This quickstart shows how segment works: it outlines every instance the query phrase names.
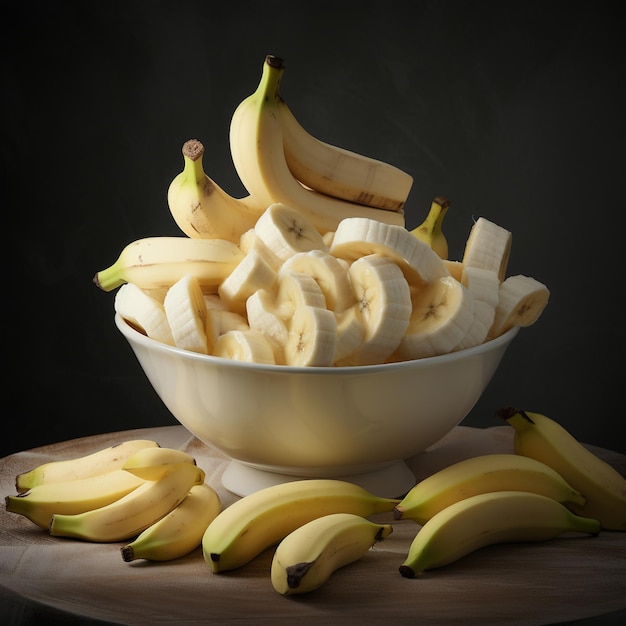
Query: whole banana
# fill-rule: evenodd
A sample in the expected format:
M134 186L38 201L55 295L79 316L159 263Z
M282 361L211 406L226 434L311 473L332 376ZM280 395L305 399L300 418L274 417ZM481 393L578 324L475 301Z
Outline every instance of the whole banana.
M179 463L189 463L195 465L197 464L195 458L186 452L178 449L165 447L160 447L156 448L148 448L138 451L129 457L122 466L122 469L144 480L158 480L169 470L172 465Z
M387 163L323 142L305 130L283 98L279 95L277 105L282 130L285 159L290 171L296 179L309 188L330 196L377 208L402 212L413 183L413 178L407 173Z
M224 239L237 243L244 232L253 227L256 220L265 207L261 205L250 196L238 200L226 192L206 174L203 165L204 145L198 140L192 139L185 142L182 148L184 168L170 183L167 196L169 209L176 223L183 232L191 238Z
M51 519L49 529L51 535L75 538L95 542L109 542L124 541L136 536L174 509L185 497L193 485L203 483L205 478L204 471L192 463L182 462L170 466L165 474L157 480L147 481L125 496L105 506L74 515L54 514Z
M563 505L552 498L531 492L511 491L499 491L475 495L458 501L438 512L422 526L411 543L407 556L399 569L402 576L412 578L427 570L447 565L483 547L506 542L532 542L549 540L567 532L587 533L596 536L601 528L598 520L576 515Z
M230 273L244 257L243 251L233 242L223 239L205 239L182 237L157 236L139 239L127 245L113 264L95 274L93 281L103 291L110 292L125 283L132 283L143 289L157 289L170 287L185 275L190 274L196 277L205 290L216 292L219 285Z
M468 458L446 467L418 482L394 509L394 519L411 519L422 525L444 508L464 498L482 493L506 490L527 491L547 496L566 505L576 504L581 507L585 502L585 498L565 481L561 475L547 465L534 459L515 454L497 453Z
M512 407L500 409L497 414L515 429L514 444L515 451L519 454L539 460L550 466L585 497L585 503L571 505L572 510L582 515L599 519L604 529L626 531L626 478L611 466L588 449L560 424L547 416L538 413L519 410Z
M370 207L319 193L302 185L293 175L286 161L283 134L278 106L280 81L285 69L284 61L280 57L269 55L265 58L261 79L256 91L242 101L236 108L231 120L229 140L234 166L242 182L250 194L266 207L279 202L299 211L308 218L321 233L334 230L341 219L356 216L369 217L385 222L404 226L404 214L399 211L391 211Z
M122 546L121 551L122 557L125 562L141 559L156 561L167 561L179 558L186 555L201 545L203 535L210 522L214 519L221 510L221 501L216 491L207 483L193 485L181 503L162 518L147 528L128 544Z
M433 199L428 213L424 221L418 226L411 231L416 237L429 245L437 254L441 259L448 259L449 252L447 239L442 229L442 224L445 216L450 206L450 201L441 195Z
M53 514L76 514L105 506L127 495L144 483L143 479L122 469L114 469L92 476L38 484L27 491L19 494L6 496L6 511L20 514L47 531Z
M79 479L101 474L116 469L120 469L129 457L140 449L158 447L158 443L152 440L140 439L132 439L79 457L48 462L40 465L26 472L21 473L16 476L16 488L19 494L40 484Z
M304 479L272 486L247 495L226 508L211 522L203 536L202 543L204 559L214 574L241 567L303 524L324 515L341 512L352 513L365 517L382 512L391 512L399 500L376 496L359 486L350 482L332 479Z
M274 554L271 566L271 581L275 590L283 595L301 594L310 592L322 586L336 570L362 558L371 547L391 534L394 528L389 524L376 523L361 516L350 513L336 513L323 516L306 523L287 535L279 544Z

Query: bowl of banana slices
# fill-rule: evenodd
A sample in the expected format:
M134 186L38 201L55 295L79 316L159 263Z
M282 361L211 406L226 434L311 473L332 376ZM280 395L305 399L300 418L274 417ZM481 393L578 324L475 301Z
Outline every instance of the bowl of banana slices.
M342 219L330 236L324 236L297 211L277 202L268 208L235 246L218 239L156 238L136 241L124 250L115 264L97 275L104 286L121 283L115 297L116 323L158 395L177 420L199 439L231 460L222 477L224 487L242 496L275 483L307 477L332 477L350 480L377 493L395 496L408 491L415 479L404 461L431 446L462 421L479 399L520 328L534 323L547 303L548 288L530 277L504 275L511 242L509 231L482 217L473 223L462 262L445 260L405 227L362 217Z
M127 244L114 264L96 274L93 281L105 291L115 290L115 321L155 390L174 417L195 436L231 461L223 475L223 486L242 496L272 484L308 477L342 477L390 498L405 493L415 482L405 460L428 448L461 422L477 402L520 328L535 323L548 302L549 291L541 282L524 275L507 276L512 233L482 216L472 223L462 258L450 261L440 223L450 203L436 197L422 226L410 231L405 226L404 205L413 181L410 175L389 164L321 142L301 126L279 91L286 65L282 58L267 54L257 88L234 109L229 136L233 164L249 196L232 197L203 170L204 145L194 138L183 145L184 168L171 180L167 197L171 215L185 236L144 238Z

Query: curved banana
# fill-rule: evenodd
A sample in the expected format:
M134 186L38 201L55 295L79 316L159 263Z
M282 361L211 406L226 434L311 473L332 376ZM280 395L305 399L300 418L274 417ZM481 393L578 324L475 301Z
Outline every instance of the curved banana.
M311 520L331 513L346 512L368 517L374 513L391 512L400 500L376 496L356 484L336 479L304 479L268 487L241 498L222 511L207 528L202 541L204 559L215 574L243 566L266 549L276 544L291 532Z
M22 515L37 525L47 530L53 514L77 514L107 505L130 493L144 483L143 479L122 469L113 469L107 472L88 477L38 484L22 494L5 496L6 510ZM148 448L157 450L160 448Z
M572 504L569 508L582 515L599 519L604 529L626 531L626 478L611 466L588 449L558 422L542 414L506 407L496 413L515 429L514 444L516 453L536 459L550 466L557 472L573 487L582 493L586 500L584 504Z
M333 573L340 568L361 559L370 548L390 535L394 528L389 524L376 523L361 516L350 513L336 513L323 516L306 523L287 535L279 544L274 554L271 565L271 581L275 590L282 595L304 594L317 589L327 582Z
M528 491L547 496L567 506L574 504L581 506L586 502L584 496L567 483L564 478L549 466L537 460L517 454L501 453L493 453L465 459L446 467L418 482L404 497L394 510L394 519L411 519L422 525L441 510L463 498L482 493L501 491Z
M179 463L190 463L196 465L196 461L194 457L188 453L179 449L164 447L159 447L155 448L146 448L138 451L129 457L123 465L122 469L139 477L144 480L159 480L171 465Z
M384 162L323 142L304 129L283 98L278 96L277 105L283 137L283 143L286 163L294 177L304 185L326 195L377 208L395 211L401 211L404 207L413 183L413 177L396 167Z
M174 341L164 308L163 303L152 296L148 290L144 290L131 283L121 285L115 295L114 304L115 311L134 326L142 330L148 337L169 345L174 345Z
M219 285L245 256L236 243L222 239L195 239L187 237L177 237L159 236L139 239L129 244L123 249L115 263L95 274L93 281L103 291L110 292L125 283L133 283L143 289L156 289L170 286L188 273L196 276L204 290L216 292Z
M576 515L562 504L551 498L537 493L517 491L498 491L471 496L453 503L436 514L421 527L411 544L407 555L399 570L402 576L412 578L428 570L447 565L483 547L501 543L546 541L567 532L587 533L596 536L600 530L600 524L598 520Z
M192 486L182 502L166 515L143 531L129 543L121 547L122 559L126 562L141 559L156 561L167 561L176 559L186 555L201 545L202 537L207 527L221 510L221 502L218 494L210 485L203 483Z
M136 536L174 509L185 497L193 485L204 483L205 472L194 464L183 462L169 466L168 470L157 480L145 482L125 496L105 506L74 515L54 514L50 520L49 533L54 536L61 536L96 542L111 542L124 541Z
M144 439L133 439L108 447L80 457L53 461L42 464L26 472L21 473L16 476L16 488L19 494L41 484L79 479L104 473L121 468L129 456L141 449L151 447L159 447L158 443L152 440Z
M280 202L300 212L322 233L334 230L341 219L353 216L362 216L404 226L404 216L402 212L373 208L325 195L304 186L294 177L289 168L285 156L283 132L278 108L279 86L285 67L282 59L272 55L267 55L263 65L262 76L256 91L239 103L232 116L229 134L230 148L235 168L242 182L252 196L266 206Z
M182 148L184 168L170 183L167 195L169 209L176 223L183 232L191 238L220 239L238 242L241 234L253 226L256 220L265 208L249 196L245 198L237 199L227 193L206 174L203 167L204 146L200 141L193 139L185 142Z
M433 199L428 213L424 221L418 226L411 230L412 234L429 245L437 254L440 258L444 259L448 258L449 251L447 239L442 229L443 220L450 206L450 201L446 198L442 196L438 196Z

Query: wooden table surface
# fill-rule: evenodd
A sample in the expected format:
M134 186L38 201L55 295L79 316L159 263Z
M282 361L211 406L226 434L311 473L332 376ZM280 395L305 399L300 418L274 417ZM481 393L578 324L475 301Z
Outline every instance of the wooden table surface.
M398 571L417 528L413 522L393 521L394 533L360 560L336 572L328 583L314 593L286 598L274 591L269 576L272 548L241 569L217 575L210 572L199 548L184 558L166 563L123 562L118 544L97 544L53 537L21 516L1 510L0 517L0 624L76 624L99 623L132 624L238 624L248 621L258 624L391 624L395 623L543 625L577 621L581 624L626 624L626 533L602 531L597 537L570 536L535 544L510 544L487 547L443 568L430 571L416 579L404 579ZM15 493L15 475L48 460L76 457L131 438L150 438L165 446L188 450L207 473L207 481L218 491L225 507L238 498L222 487L220 477L229 461L189 435L182 425L111 433L64 442L19 453L0 459L0 482L4 496ZM506 425L482 430L460 426L436 445L407 462L417 480L457 460L486 452L512 452L512 429ZM592 447L594 451L626 476L626 455Z

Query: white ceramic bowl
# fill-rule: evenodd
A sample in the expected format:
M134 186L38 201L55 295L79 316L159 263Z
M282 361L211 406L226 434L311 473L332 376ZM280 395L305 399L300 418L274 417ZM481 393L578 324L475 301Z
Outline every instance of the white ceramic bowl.
M151 384L172 415L195 436L232 460L223 475L224 487L242 496L265 486L297 478L328 477L352 480L377 493L394 497L406 492L414 483L414 478L404 461L429 447L460 423L477 402L519 329L515 327L502 336L485 344L455 353L413 361L357 367L294 367L246 363L197 354L168 346L146 337L116 315L115 323L129 343Z

